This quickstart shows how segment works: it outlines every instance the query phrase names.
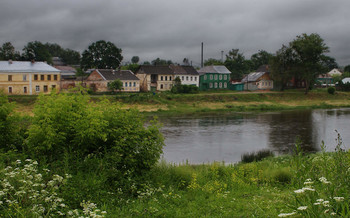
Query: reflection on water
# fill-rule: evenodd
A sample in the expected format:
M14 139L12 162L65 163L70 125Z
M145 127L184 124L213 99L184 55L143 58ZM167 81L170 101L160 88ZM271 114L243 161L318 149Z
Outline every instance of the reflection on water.
M350 136L346 128L350 123L350 109L333 109L331 110L315 110L274 112L262 113L243 113L230 115L203 116L194 118L184 117L160 117L159 119L163 124L162 132L165 137L164 159L169 162L179 163L187 161L191 163L203 163L215 161L235 162L239 161L243 153L256 151L267 148L279 154L287 153L292 151L298 138L302 141L302 146L304 150L312 152L319 150L323 139L329 151L334 150L335 146L336 130L340 133L345 143L350 142Z

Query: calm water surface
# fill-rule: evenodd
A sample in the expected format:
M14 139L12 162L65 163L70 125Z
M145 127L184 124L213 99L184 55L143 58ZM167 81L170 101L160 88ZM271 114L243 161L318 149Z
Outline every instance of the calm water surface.
M165 138L164 158L167 162L182 163L187 161L194 164L217 161L234 162L240 161L242 153L257 151L264 149L269 149L278 154L291 152L298 137L302 142L303 149L312 152L320 150L320 146L323 140L326 146L326 150L331 151L335 149L337 134L335 130L339 132L343 140L344 147L349 149L350 141L350 108L345 109L310 110L300 111L292 111L257 113L240 113L228 115L217 115L194 117L160 117L159 119L163 124L162 132Z

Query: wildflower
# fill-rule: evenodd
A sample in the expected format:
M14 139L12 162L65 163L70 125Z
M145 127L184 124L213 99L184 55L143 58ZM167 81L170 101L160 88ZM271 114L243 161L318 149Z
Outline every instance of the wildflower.
M333 199L338 202L340 202L344 200L344 197L334 197Z
M314 183L311 179L306 179L306 182L305 180L304 185L310 185Z
M285 217L292 216L296 214L296 212L293 212L289 213L282 213L277 216L279 217Z
M329 209L328 209L324 211L325 214L329 212Z
M306 191L303 189L300 189L293 191L298 194L303 193Z
M323 201L322 203L324 207L329 207L329 201Z
M321 177L320 176L319 181L325 184L329 184L332 182L329 182L325 177Z
M331 213L332 217L333 216L337 214L334 212Z
M315 191L315 189L307 187L304 187L303 190L314 191Z
M307 209L309 207L305 206L301 206L296 209L302 211Z

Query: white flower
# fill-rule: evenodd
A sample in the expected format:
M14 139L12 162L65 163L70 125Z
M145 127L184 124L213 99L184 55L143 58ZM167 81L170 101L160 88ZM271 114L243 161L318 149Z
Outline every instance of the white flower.
M323 201L322 203L324 207L329 207L329 201Z
M304 187L303 190L314 191L315 191L315 189L308 187Z
M301 206L296 209L301 211L304 210L305 210L309 207L306 206Z
M292 216L296 214L296 212L291 212L293 213L282 213L277 216L279 217L285 217Z
M304 182L304 185L310 185L314 183L310 178L309 179L305 179L307 180Z
M344 197L334 197L333 199L338 202L340 202L344 200Z
M303 190L305 189L300 189L293 191L298 194L306 192Z
M319 180L320 181L325 184L329 184L332 182L330 182L324 177L320 177Z

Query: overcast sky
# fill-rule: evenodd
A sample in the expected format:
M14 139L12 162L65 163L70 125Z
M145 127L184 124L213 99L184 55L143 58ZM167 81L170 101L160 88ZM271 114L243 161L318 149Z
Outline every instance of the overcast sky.
M21 50L28 42L37 40L43 42L57 43L65 48L69 48L82 52L93 42L100 40L110 41L123 50L124 61L130 61L132 56L139 56L142 61L150 61L158 57L180 63L184 58L188 58L196 65L200 64L201 42L204 42L204 59L213 58L221 59L221 50L225 53L234 48L239 48L247 58L262 49L274 54L283 44L287 44L297 36L303 33L318 33L325 41L330 50L329 55L335 58L340 65L350 64L350 20L348 13L350 6L350 0L210 0L178 0L174 1L164 0L0 0L0 44L9 41L15 46L17 50Z

